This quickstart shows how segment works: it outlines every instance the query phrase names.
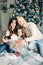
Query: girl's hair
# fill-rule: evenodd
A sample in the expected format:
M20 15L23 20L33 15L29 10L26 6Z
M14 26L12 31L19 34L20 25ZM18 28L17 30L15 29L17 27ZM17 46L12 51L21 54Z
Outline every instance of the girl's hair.
M13 31L12 30L11 23L15 20L17 19L15 18L10 18L8 25L8 29L10 33L11 36L12 33L16 33L16 25Z
M28 37L28 36L25 32L24 34L24 30L23 27L19 26L18 25L17 29L16 33L17 31L16 35L18 35L18 29L21 29L22 31L22 36L21 36L23 39Z
M21 29L22 30L22 27L21 26L17 26L17 30L16 28L17 32L16 30L16 35L18 35L18 30ZM21 37L23 38L23 34ZM22 32L22 33L23 33L24 32Z

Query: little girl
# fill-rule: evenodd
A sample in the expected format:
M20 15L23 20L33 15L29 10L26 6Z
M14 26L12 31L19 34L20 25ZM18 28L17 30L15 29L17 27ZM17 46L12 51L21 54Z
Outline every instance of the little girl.
M27 45L29 44L25 42L25 46L24 44L20 46L16 46L18 45L20 40L24 39L28 36L25 32L24 34L23 31L22 27L18 27L17 30L17 34L16 34L18 37L18 41L17 42L15 41L16 42L14 46L15 49L21 52L21 54L26 55L27 55L28 51L27 53L29 46Z
M23 39L23 35L22 28L18 27L17 30L16 34L11 36L10 45L10 49L11 47L14 51L19 41Z
M16 42L15 47L19 44L20 41L28 37L27 33L23 33L23 30L25 30L21 27L17 27L17 31L16 35L18 36L18 40L14 41Z

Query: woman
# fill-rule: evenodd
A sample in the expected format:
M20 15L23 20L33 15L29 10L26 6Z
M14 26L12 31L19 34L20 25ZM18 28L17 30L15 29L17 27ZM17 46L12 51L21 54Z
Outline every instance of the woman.
M29 37L24 40L27 42L29 42L34 40L38 40L42 38L43 36L42 34L37 27L33 22L29 22L27 23L23 17L18 16L17 19L17 21L18 25L22 26L24 29L24 31L22 31L27 33Z
M27 42L40 39L43 37L42 33L41 33L37 27L33 22L29 22L27 23L23 17L18 16L17 19L18 25L23 26L21 27L25 28L26 31L24 32L27 32L30 37L27 39Z
M11 18L9 21L8 26L8 30L6 32L6 36L3 37L2 40L4 43L5 44L0 45L0 53L4 51L5 50L9 53L11 53L16 52L11 49L10 48L8 44L9 40L8 37L14 35L15 35L16 31L16 19L15 18Z
M24 44L24 42L32 42L34 41L34 43L33 44L31 43L29 45L29 47L33 48L33 49L35 48L30 46L34 46L35 45L32 45L37 42L34 40L39 40L43 38L43 35L42 34L37 27L33 22L29 22L27 23L23 17L17 16L17 21L18 25L23 27L24 29L24 31L22 31L27 33L29 37L26 38L20 41L18 46L20 46L20 44Z

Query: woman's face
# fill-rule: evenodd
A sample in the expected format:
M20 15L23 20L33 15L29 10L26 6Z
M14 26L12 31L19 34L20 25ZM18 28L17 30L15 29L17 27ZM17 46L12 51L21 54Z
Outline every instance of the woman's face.
M16 30L18 31L18 36L21 37L22 35L22 30L20 29Z
M16 25L16 20L14 20L11 24L12 29L14 29Z
M17 19L19 25L22 26L24 26L24 21L20 18Z

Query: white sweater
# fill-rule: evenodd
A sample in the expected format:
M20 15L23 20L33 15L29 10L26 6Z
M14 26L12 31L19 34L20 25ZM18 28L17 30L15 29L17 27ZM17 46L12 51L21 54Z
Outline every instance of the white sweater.
M43 35L37 27L33 22L29 22L28 24L27 22L27 26L29 24L31 31L32 36L28 38L25 39L27 43L28 42L35 40L38 40L42 38L43 36Z

